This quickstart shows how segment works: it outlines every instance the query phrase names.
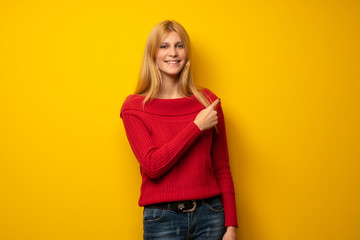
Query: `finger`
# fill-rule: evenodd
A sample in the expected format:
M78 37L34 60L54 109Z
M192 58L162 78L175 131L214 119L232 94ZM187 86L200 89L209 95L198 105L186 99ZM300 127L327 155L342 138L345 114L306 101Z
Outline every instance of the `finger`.
M216 106L220 101L221 100L217 99L208 107L210 107L214 109Z

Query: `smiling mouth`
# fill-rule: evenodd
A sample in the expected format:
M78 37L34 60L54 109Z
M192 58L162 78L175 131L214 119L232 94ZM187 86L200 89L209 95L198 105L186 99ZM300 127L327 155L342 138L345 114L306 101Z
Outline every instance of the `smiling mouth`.
M181 62L181 60L171 60L169 61L164 61L167 63L171 64L175 64Z

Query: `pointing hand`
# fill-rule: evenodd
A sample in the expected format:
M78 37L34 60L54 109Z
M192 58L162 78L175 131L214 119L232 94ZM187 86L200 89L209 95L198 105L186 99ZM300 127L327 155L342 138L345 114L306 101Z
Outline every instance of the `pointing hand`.
M201 131L212 128L213 127L218 123L217 111L215 109L216 105L221 101L218 99L216 99L213 103L206 108L199 112L194 121L194 123L198 126Z

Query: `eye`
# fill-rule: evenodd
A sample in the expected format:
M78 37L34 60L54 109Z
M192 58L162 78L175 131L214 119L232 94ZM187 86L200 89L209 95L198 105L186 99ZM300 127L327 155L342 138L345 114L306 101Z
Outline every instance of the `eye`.
M168 46L164 45L161 45L160 48L166 48Z
M184 48L184 45L180 44L177 46L180 48Z

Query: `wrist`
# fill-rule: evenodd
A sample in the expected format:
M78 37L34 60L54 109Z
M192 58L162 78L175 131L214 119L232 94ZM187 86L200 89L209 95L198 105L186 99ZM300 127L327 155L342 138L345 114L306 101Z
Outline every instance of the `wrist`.
M202 127L194 120L193 122L195 123L200 130L201 131L203 131Z
M237 228L238 227L232 226L228 226L227 229L227 231L232 231L236 232Z

